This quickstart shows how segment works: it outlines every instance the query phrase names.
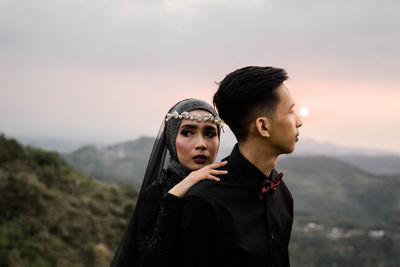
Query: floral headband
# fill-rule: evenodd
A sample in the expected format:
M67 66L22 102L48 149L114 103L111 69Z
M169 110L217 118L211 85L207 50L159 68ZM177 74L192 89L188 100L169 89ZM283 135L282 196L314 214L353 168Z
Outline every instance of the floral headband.
M222 119L221 118L217 116L213 116L212 114L206 114L203 116L199 114L194 114L190 115L189 112L185 111L180 114L175 110L174 112L166 114L166 122L173 118L178 119L187 119L200 122L202 121L206 121L213 122L216 124L223 130L224 123Z

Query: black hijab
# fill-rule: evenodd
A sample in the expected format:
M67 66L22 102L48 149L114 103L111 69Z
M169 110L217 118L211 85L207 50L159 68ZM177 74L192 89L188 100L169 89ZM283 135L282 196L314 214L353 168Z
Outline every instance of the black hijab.
M169 160L166 168L177 174L180 180L186 177L191 171L179 163L176 148L176 139L181 121L181 118L170 115L163 119L162 123L154 144L148 163L137 202L138 203L142 200L143 192L156 181L161 178L161 173L165 166L165 160L167 156L167 152L169 152ZM122 239L111 264L112 267L125 265L127 260L126 259L131 257L136 245L135 239L136 237L136 227L135 216L132 217ZM212 116L217 117L217 114L214 108L206 102L198 99L187 99L177 103L171 108L168 113L169 114L175 113L180 114L198 109L208 111ZM220 134L220 127L217 127L218 131L218 137Z
M176 148L176 139L181 121L181 119L172 118L167 121L164 118L153 147L142 184L139 196L150 185L159 178L162 170L163 170L166 157L168 151L170 156L167 168L171 169L180 176L185 175L181 178L185 177L191 172L179 163ZM189 112L198 109L207 111L215 117L217 117L217 113L213 107L204 101L196 99L186 99L178 103L169 110L170 114L176 111L179 115L185 112ZM220 133L220 128L218 127L218 136Z

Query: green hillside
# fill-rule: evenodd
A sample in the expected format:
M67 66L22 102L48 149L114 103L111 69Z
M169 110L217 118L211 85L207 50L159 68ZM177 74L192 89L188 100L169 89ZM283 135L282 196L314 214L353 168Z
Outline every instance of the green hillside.
M285 173L284 178L294 196L296 217L298 223L317 222L332 226L343 226L349 228L358 227L376 229L388 229L400 231L400 176L379 176L367 173L356 167L331 158L319 157L290 157L279 161L278 168Z
M0 135L0 266L108 266L121 237L123 231L134 208L137 191L132 187L125 187L107 186L75 171L58 154L22 146L13 139L6 139L4 135Z
M295 208L297 222L304 223L315 221L329 225L360 226L367 228L393 228L400 224L400 177L370 174L354 166L332 158L324 157L297 157L289 156L279 160L278 168L285 173L284 178L293 194L296 201ZM77 169L86 174L111 184L124 184L128 183L136 185L140 184L154 140L154 138L143 137L136 140L103 148L97 148L93 146L84 147L73 153L64 157Z
M295 217L290 249L292 265L298 267L335 267L373 266L396 267L400 265L400 176L378 176L367 173L353 166L334 159L322 157L289 157L280 161L278 168L284 172L284 179L294 196Z

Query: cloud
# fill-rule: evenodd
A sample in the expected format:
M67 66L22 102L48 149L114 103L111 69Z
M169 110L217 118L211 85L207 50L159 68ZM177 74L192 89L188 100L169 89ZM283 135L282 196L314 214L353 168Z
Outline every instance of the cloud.
M45 64L108 68L139 69L180 70L195 65L194 68L202 69L228 61L240 63L245 62L281 62L301 68L308 62L317 66L330 72L346 68L362 73L370 68L376 67L382 75L393 74L398 71L399 60L397 47L400 42L399 19L400 4L395 1L378 2L374 1L228 1L180 1L176 0L154 1L40 1L4 1L1 8L2 26L0 32L2 54L10 61Z
M209 100L215 88L213 82L221 80L228 72L246 65L273 65L287 68L296 88L305 98L317 95L316 99L323 99L323 94L330 94L332 90L342 93L351 90L362 93L366 90L378 94L384 89L389 99L392 91L398 91L400 64L400 2L392 0L381 1L367 0L332 1L246 0L87 0L52 0L1 0L0 5L0 78L1 89L0 106L0 124L27 132L35 126L50 132L58 129L58 133L84 127L89 132L99 132L104 128L114 133L134 130L128 117L121 119L126 114L142 113L149 103L154 104L148 114L148 121L141 117L139 121L144 126L141 132L152 133L158 127L159 117L176 101L185 97L199 97ZM67 125L57 119L64 114L70 114L64 121ZM16 103L22 99L25 106L20 110ZM144 125L150 121L157 121L152 126ZM397 122L393 118L388 124ZM96 101L90 96L97 96Z

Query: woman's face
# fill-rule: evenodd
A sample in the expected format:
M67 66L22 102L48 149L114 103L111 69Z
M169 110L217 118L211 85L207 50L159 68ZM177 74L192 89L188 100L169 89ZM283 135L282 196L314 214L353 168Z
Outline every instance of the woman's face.
M176 139L176 148L179 161L183 166L193 171L203 167L214 162L216 158L219 146L219 140L217 126L214 122L189 120L190 119L182 119ZM194 110L188 113L191 115L200 114L203 118L205 114L210 114L209 112L202 110Z

